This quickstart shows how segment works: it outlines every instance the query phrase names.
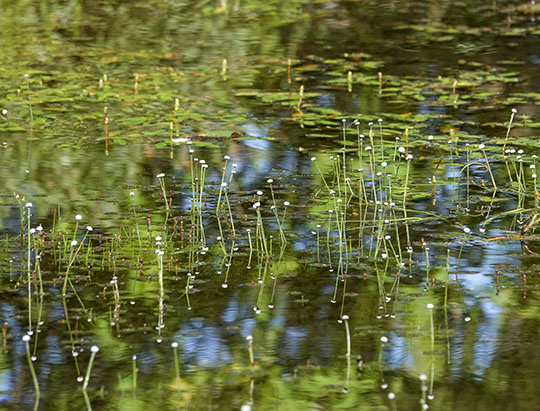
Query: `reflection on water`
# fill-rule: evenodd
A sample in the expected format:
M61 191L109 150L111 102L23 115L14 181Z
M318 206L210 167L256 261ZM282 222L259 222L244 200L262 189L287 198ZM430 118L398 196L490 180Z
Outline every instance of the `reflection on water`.
M2 284L0 374L0 403L13 410L34 408L34 386L22 336L31 330L31 353L42 395L36 401L42 409L103 409L184 408L241 409L375 408L410 409L426 404L437 409L535 409L540 358L537 354L538 244L534 231L538 198L534 173L538 108L537 7L531 2L492 3L415 1L361 2L292 0L284 3L247 1L91 2L23 2L1 5L0 117L0 215ZM271 252L261 255L255 202L260 201ZM30 227L44 227L28 249L24 202L32 201ZM93 344L99 345L87 391L81 389ZM208 164L204 194L194 200L192 183L203 179L202 159ZM511 109L518 108L507 142L517 152L502 156ZM486 143L494 177L490 178L479 143ZM374 207L374 198L395 199L395 208ZM326 185L337 188L347 207L335 203ZM220 216L220 186L231 191ZM370 150L376 150L374 164L380 175L370 174ZM229 184L221 185L223 167L229 179L233 162L235 173ZM254 365L250 364L248 336L253 336ZM163 278L155 249L164 250ZM398 149L406 147L415 160L408 163ZM280 226L286 231L287 245L280 250ZM72 249L84 249L71 269ZM406 184L408 217L400 203ZM207 241L192 253L189 247L201 237ZM80 230L73 235L76 214L82 215ZM192 210L202 204L200 226ZM171 343L179 343L177 364ZM94 228L85 235L80 232L88 224ZM493 196L493 179L501 185ZM168 217L163 197L170 199ZM344 154L348 166L339 168ZM165 175L163 191L158 174Z

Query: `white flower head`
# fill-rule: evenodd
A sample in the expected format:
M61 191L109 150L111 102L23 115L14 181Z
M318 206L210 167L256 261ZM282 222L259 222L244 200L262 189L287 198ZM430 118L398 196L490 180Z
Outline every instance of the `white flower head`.
M75 218L77 221L81 221L82 220L82 216L79 214L78 213L75 217Z
M156 178L161 178L165 177L165 173L160 173L156 175Z

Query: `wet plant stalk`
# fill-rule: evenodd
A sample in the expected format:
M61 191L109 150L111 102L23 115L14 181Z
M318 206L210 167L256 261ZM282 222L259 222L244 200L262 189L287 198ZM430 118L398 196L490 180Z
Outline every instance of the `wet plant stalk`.
M137 383L138 371L136 360L137 362L137 355L133 355L132 358L132 389L135 391L137 387Z
M86 391L89 381L93 364L96 355L100 348L96 346L92 346L91 349L91 355L86 374L84 379L83 388L82 386L83 391Z
M248 342L248 349L250 361L250 366L253 368L255 365L253 349L253 337L250 335L249 334L246 338L246 339Z
M40 390L37 377L31 357L31 351L29 343L30 339L30 335L24 335L22 338L25 344L25 348L27 360L30 370L34 386L36 392L36 396L39 397L40 395Z
M173 349L174 361L175 371L175 375L177 380L180 380L180 371L178 353L178 344L177 342L173 342L171 345L171 346Z

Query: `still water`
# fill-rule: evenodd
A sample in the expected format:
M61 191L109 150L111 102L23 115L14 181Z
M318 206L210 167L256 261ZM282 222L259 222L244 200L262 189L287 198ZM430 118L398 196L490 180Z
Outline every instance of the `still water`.
M231 0L102 2L74 0L70 2L0 1L0 165L1 301L0 402L5 409L355 409L540 410L537 386L540 358L537 350L540 249L535 228L539 220L536 163L539 150L540 50L538 46L540 7L533 2L365 1L286 1Z

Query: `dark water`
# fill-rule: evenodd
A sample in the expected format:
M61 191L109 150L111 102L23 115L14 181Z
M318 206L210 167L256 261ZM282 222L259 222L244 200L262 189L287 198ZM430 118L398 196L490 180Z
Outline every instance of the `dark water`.
M0 110L0 151L1 313L3 345L0 356L0 403L7 409L411 409L483 410L538 409L538 309L539 243L535 232L539 199L534 168L538 154L539 8L534 2L364 1L203 1L133 2L0 2ZM223 166L228 180L234 162L236 173L229 188L231 210L221 214L222 235L216 217ZM202 180L201 158L208 166L201 204L201 221L193 211L192 182ZM257 239L256 202L260 201L267 251ZM29 350L40 391L37 397L23 337L30 332ZM82 389L93 346L98 346L86 390ZM158 176L162 173L170 209L168 217ZM163 250L163 288L160 282L160 258L155 249ZM359 161L357 131L365 135ZM29 244L29 228L43 227ZM279 216L273 213L269 177ZM371 174L369 143L376 163ZM250 357L248 336L252 336L253 366ZM386 173L393 175L392 186L383 179Z

